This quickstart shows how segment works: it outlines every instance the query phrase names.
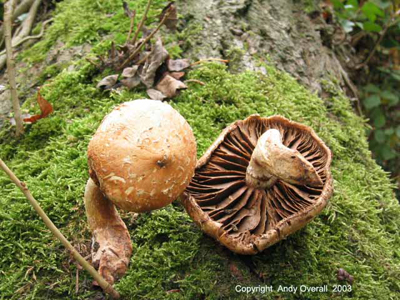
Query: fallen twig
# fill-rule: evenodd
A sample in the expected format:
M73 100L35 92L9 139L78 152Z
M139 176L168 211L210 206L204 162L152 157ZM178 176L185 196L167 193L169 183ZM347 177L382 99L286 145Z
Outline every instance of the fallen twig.
M151 34L148 35L143 42L139 44L135 51L126 59L118 69L122 70L122 69L126 67L131 60L138 54L143 46L144 45L157 33L166 20L171 10L168 10L164 17L158 25L157 28L152 31Z
M12 22L21 15L29 11L30 8L34 0L26 0L17 5L17 6L14 11L11 18ZM0 43L0 47L1 47L4 41L4 27L1 27L0 30L0 38L1 42Z
M346 84L350 89L354 96L355 101L356 103L357 111L360 116L362 116L362 111L361 104L359 98L358 90L348 76L348 74L344 71L342 67L340 67L340 72L344 81Z
M20 181L16 176L7 166L0 158L0 167L8 176L15 185L23 192L25 196L36 211L53 234L54 236L58 238L65 247L70 251L73 256L79 263L83 268L89 272L102 288L106 293L110 294L113 298L117 299L121 298L120 297L119 293L101 276L79 253L64 236L48 217L39 204L32 195L29 190L25 183Z
M30 8L28 16L23 22L22 24L22 28L18 35L13 37L12 39L12 43L13 45L17 44L21 40L29 34L32 28L37 12L42 0L35 0ZM1 70L4 66L6 61L6 55L1 55L0 58L0 68Z
M86 60L93 65L98 68L100 68L100 64L92 58L88 57L85 57Z
M140 65L146 61L150 56L151 53L148 53L148 54L144 56L141 60L138 61L136 65Z
M78 294L79 290L79 265L80 264L76 263L76 278L75 289L75 293Z
M23 38L23 39L19 41L15 44L13 44L14 49L16 47L17 47L27 41L31 39L39 39L43 36L45 27L49 22L53 21L53 18L51 18L43 22L41 30L39 34L34 36L27 36ZM0 56L1 55L5 54L5 50L4 50L0 52Z
M135 45L137 38L144 23L147 18L147 15L151 5L152 1L153 0L148 0L148 2L143 16L139 24L131 43L133 45Z
M5 37L6 49L7 55L5 56L7 61L7 70L10 87L11 96L13 109L14 113L14 117L16 122L16 136L18 137L23 134L24 130L22 116L18 96L16 88L15 71L15 66L13 58L11 37L12 17L12 13L16 3L16 0L12 0L7 2L4 6L5 11L4 16Z
M227 60L216 58L205 58L207 59L203 59L196 62L190 65L190 67L204 63L211 61L218 61L224 63L229 63L229 60Z
M134 25L134 23L136 12L134 12L134 14L130 19L130 28L126 41L129 42L133 29Z
M205 83L199 80L193 79L187 79L189 80L185 80L184 83L195 83L199 84L203 86L205 85Z

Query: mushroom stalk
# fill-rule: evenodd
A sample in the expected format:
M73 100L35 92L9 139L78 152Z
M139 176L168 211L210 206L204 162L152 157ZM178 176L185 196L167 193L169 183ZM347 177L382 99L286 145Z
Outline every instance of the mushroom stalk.
M262 189L271 188L278 179L283 180L292 184L318 186L324 184L311 163L308 161L296 150L291 149L283 145L282 141L282 137L279 131L275 129L269 129L258 139L257 144L252 154L251 159L246 172L246 180L247 184L253 187Z
M125 224L119 215L114 205L110 200L106 198L90 177L87 183L85 191L85 205L89 226L93 233L92 254L92 262L96 267L99 266L99 272L105 279L108 283L113 284L116 278L123 275L127 270L132 252L132 246L129 233Z

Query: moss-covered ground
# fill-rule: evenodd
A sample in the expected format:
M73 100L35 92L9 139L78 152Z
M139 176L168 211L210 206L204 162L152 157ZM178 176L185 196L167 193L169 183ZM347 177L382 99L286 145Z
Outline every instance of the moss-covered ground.
M190 123L197 139L199 158L227 124L255 113L265 116L279 114L312 127L333 151L334 157L332 167L335 190L327 209L305 228L256 256L248 257L233 254L202 233L194 224L178 202L149 214L142 214L135 221L129 213L122 214L131 233L134 251L128 273L116 285L116 289L127 299L400 299L400 207L393 194L392 185L387 176L371 157L364 133L366 123L353 113L348 99L344 97L330 84L326 83L325 88L332 96L327 100L323 101L299 85L289 76L268 67L268 75L249 72L231 75L224 66L217 64L203 64L191 71L187 77L205 82L204 86L191 82L188 89L170 102ZM54 105L54 113L32 125L26 125L26 134L17 141L6 127L0 131L0 156L29 188L53 221L85 257L90 252L90 238L84 210L83 193L88 174L86 150L90 138L103 118L114 106L125 101L145 97L144 91L102 93L94 87L103 74L97 74L95 67L83 59L70 63L76 66L73 71L48 72L51 77L41 91L42 95ZM4 175L0 172L0 299L102 299L102 293L92 287L90 277L85 271L79 270L70 255L51 234L20 192ZM22 59L33 64L42 60L58 38L71 45L88 41L93 44L91 56L104 51L111 43L104 40L104 35L112 35L118 42L123 40L129 26L129 20L124 15L119 1L70 0L61 2L55 12L55 19L44 40L23 54ZM349 292L334 293L334 286L346 284L337 280L336 273L339 268L343 268L356 278ZM328 286L328 292L285 293L276 291L279 287L302 286ZM236 291L237 286L261 287L272 286L274 290L267 293L243 294ZM163 4L156 0L150 16L156 16ZM139 17L144 8L145 1L136 1ZM23 106L28 110L36 100L32 96Z

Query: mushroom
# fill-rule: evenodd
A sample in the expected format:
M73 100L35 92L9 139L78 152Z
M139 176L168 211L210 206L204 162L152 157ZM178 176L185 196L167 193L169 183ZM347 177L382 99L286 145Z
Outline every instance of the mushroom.
M196 142L191 128L184 118L175 110L171 106L160 101L142 99L121 104L105 117L90 142L88 147L89 179L86 186L85 195L85 205L89 226L93 233L94 239L92 250L92 260L95 266L99 266L99 272L111 285L116 278L126 273L132 251L132 246L128 230L118 213L114 205L124 210L136 212L146 212L166 206L176 199L185 190L193 175L196 162Z
M253 115L242 121L237 121L225 129L198 162L194 175L184 194L182 202L187 212L201 229L231 250L240 254L255 254L278 242L307 224L325 207L333 191L330 171L331 153L329 149L311 128L279 116L264 118L257 115Z

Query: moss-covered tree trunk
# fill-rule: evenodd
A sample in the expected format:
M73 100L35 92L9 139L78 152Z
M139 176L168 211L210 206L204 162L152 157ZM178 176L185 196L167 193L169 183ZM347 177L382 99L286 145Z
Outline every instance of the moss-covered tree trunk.
M279 69L289 73L310 90L323 95L321 81L336 79L339 83L345 84L343 77L345 73L335 52L339 54L342 61L349 51L343 51L343 46L334 46L333 35L334 30L319 14L315 13L319 8L314 1L246 0L234 0L230 1L208 0L202 1L190 0L177 2L185 20L184 30L194 32L183 46L185 52L193 58L222 57L230 60L229 69L234 72L239 72L245 70L253 70L265 72L265 68L260 66L260 62L271 63Z
M295 1L257 0L203 1L176 1L181 17L176 33L162 32L164 44L174 58L190 56L194 60L211 57L230 59L228 66L218 63L197 64L185 77L196 80L189 84L189 88L168 102L190 123L196 138L199 158L226 126L255 113L265 116L277 114L312 127L333 152L332 173L334 180L334 193L327 207L306 227L257 255L243 256L234 254L204 234L192 221L179 202L135 219L128 213L121 214L131 234L133 253L128 271L115 287L127 299L384 299L396 299L400 293L400 208L387 175L372 159L365 135L365 122L353 112L350 101L338 87L343 72L325 37L329 31L325 25L305 14L305 4ZM20 77L25 79L32 69L40 70L40 75L30 76L41 87L41 95L53 105L55 111L48 117L30 125L21 140L16 141L5 127L0 130L0 156L27 185L52 220L85 257L90 253L91 237L85 215L83 196L88 174L86 151L90 139L104 116L120 103L147 97L144 87L131 90L103 91L96 89L97 82L113 71L107 70L101 73L91 61L111 48L111 40L118 44L124 44L131 21L126 17L120 0L65 0L57 4L52 25L46 31L44 38L21 55ZM51 235L13 184L0 173L0 296L6 299L96 299L104 296L92 287L90 276L76 266L65 249ZM146 26L155 28L154 21L166 3L154 0ZM137 21L142 15L148 0L130 0L128 5L137 10ZM23 109L37 114L36 99L32 96L23 104ZM353 285L336 276L341 267L354 277ZM65 52L74 53L65 60Z

